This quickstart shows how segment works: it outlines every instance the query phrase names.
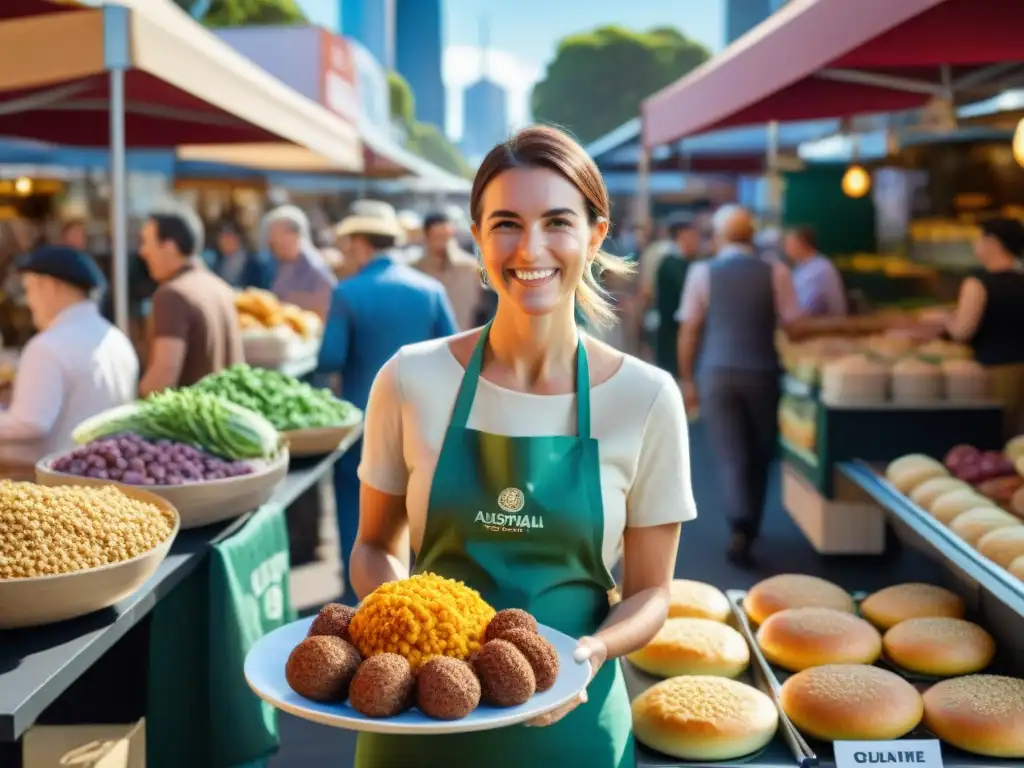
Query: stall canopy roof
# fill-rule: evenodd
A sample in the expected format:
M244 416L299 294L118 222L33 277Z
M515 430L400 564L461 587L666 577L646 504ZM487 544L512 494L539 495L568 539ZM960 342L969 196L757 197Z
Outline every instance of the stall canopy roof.
M1019 74L1024 56L1024 3L1017 0L793 0L717 57L646 100L642 106L644 145L652 148L686 136L726 126L835 117L910 109L948 93L947 86L973 100L998 92ZM948 64L948 79L941 73Z
M362 150L356 128L294 91L216 38L168 0L119 0L118 4L86 9L72 4L39 0L4 0L0 5L0 33L0 134L27 137L66 145L101 146L109 144L109 69L111 55L120 45L127 68L125 80L126 137L129 147L162 147L191 144L285 141L305 147L336 167L358 172L363 166Z

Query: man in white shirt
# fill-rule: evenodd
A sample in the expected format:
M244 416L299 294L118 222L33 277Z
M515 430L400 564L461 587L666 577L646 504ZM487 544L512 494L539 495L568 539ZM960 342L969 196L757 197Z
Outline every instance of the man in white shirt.
M23 278L25 297L38 333L28 342L21 355L10 408L0 413L0 462L9 467L28 467L47 454L72 447L71 432L80 422L107 409L133 401L137 395L139 361L128 337L102 317L94 300L103 289L106 281L95 262L85 253L66 246L45 246L32 253L18 266Z

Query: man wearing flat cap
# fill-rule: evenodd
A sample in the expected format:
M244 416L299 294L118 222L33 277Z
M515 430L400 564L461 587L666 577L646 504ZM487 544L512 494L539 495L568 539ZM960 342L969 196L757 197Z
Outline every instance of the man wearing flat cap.
M394 208L383 201L363 200L353 206L353 212L336 227L335 234L346 259L357 272L335 288L321 346L318 369L320 373L341 374L343 398L365 410L373 380L380 369L402 346L450 335L456 332L456 320L444 286L437 280L397 260L394 249L401 244L404 233ZM346 603L356 601L348 576L349 559L357 532L359 507L359 481L357 473L363 443L360 439L335 465L334 481L340 545L341 543Z
M107 286L101 271L88 254L67 246L44 246L33 252L18 265L23 278L25 297L38 332L26 345L20 357L10 408L0 413L0 459L6 466L31 466L42 456L72 447L71 431L83 420L115 406L132 402L137 396L139 362L129 338L100 315L96 301Z

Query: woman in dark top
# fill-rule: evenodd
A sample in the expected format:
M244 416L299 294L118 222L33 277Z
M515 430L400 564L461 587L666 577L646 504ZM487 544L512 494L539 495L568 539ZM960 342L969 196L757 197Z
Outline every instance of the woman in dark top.
M942 335L971 347L976 360L987 368L991 376L994 397L1006 404L1006 427L1010 436L1024 431L1024 268L1021 261L1024 256L1024 223L1016 219L996 218L981 223L981 235L975 243L974 251L985 270L978 275L966 278L961 285L956 308L939 329Z

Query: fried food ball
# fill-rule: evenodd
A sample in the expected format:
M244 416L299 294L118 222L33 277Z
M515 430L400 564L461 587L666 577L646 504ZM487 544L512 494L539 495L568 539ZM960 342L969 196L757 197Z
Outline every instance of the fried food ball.
M355 613L355 608L336 603L327 603L319 612L310 626L307 636L327 635L338 637L350 643L349 628L350 622Z
M349 702L355 710L369 717L389 717L394 716L411 707L415 697L416 681L407 660L398 654L384 653L368 658L360 664L351 682L349 693Z
M348 695L351 682L362 660L355 648L347 642L337 637L320 635L306 638L295 647L287 659L285 670L286 679L290 687L301 696L315 701L328 702L344 701Z
M481 697L481 684L471 666L466 662L448 657L439 656L428 660L421 668L417 676L417 706L425 714L436 719L445 720L457 720L465 717L478 707Z
M4 480L0 482L0 580L37 577L77 572L129 560L152 550L167 540L175 529L176 517L173 512L129 496L116 487L44 486L33 483Z
M474 666L480 681L483 700L489 704L500 707L516 706L524 703L532 697L536 690L536 680L532 667L523 653L509 641L501 639L487 641L476 657Z
M539 634L523 629L514 629L505 632L500 639L510 642L525 656L534 673L537 693L549 690L554 684L559 673L560 665L557 651L550 642Z
M407 579L383 584L365 598L349 624L349 633L359 651L366 657L386 652L398 653L407 659L414 671L431 657L442 655L464 660L482 645L485 630L495 612L476 591L459 582L430 573L422 573Z
M536 619L530 614L522 609L513 608L500 611L494 615L487 627L486 637L488 641L501 638L504 633L516 629L523 629L536 634L538 630Z

